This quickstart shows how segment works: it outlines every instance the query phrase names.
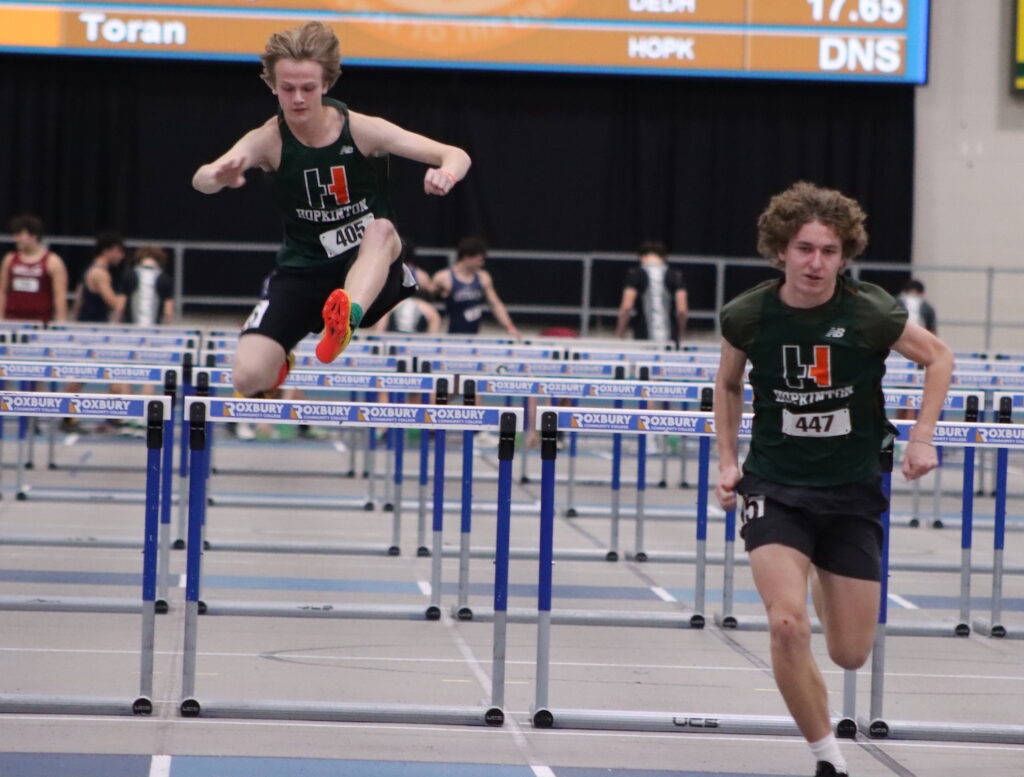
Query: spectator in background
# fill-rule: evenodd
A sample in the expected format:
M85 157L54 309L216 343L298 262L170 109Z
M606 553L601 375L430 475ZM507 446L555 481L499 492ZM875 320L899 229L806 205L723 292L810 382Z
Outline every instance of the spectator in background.
M482 239L474 237L465 237L457 244L457 258L453 267L440 270L434 276L433 281L436 287L438 297L446 301L446 311L449 318L448 332L454 334L475 334L479 333L481 317L488 304L493 315L511 336L518 338L519 334L504 305L495 290L490 274L485 269L487 247Z
M126 298L114 280L117 275L116 271L125 257L124 241L119 233L112 231L104 231L96 236L96 255L91 266L87 269L77 289L74 313L75 320L86 322L120 322L123 317Z
M173 282L166 270L168 256L166 252L156 246L142 246L134 252L132 264L123 278L124 286L122 290L127 300L126 309L129 322L139 325L150 326L170 323L174 317Z
M682 271L668 266L666 246L662 243L650 241L642 244L638 250L639 264L631 267L627 273L616 324L615 337L625 338L627 324L633 329L634 339L664 343L670 340L680 340L685 334L688 311L687 293Z
M11 218L9 228L14 238L15 250L6 254L0 264L0 317L5 319L38 321L42 323L65 320L67 316L67 300L68 278L66 267L60 256L49 250L42 244L43 224L39 217L28 213Z
M935 334L937 331L935 310L925 298L925 288L923 283L915 279L911 278L905 285L902 291L897 298L897 302L908 312L908 320Z

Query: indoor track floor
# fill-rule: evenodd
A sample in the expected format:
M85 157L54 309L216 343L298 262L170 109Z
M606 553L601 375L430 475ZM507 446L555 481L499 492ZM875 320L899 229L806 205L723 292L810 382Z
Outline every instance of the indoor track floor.
M807 776L814 770L806 745L795 736L722 734L700 729L659 733L612 730L535 729L530 722L535 691L536 625L514 621L509 626L503 727L179 717L182 673L184 552L172 552L169 613L157 616L154 714L135 717L9 713L0 715L0 777L589 777ZM374 484L374 510L363 510L368 484L363 478L297 476L290 471L348 469L340 439L242 442L226 436L219 440L210 490L202 598L206 602L294 602L311 606L428 604L432 559L417 557L417 485L405 480L401 555L386 556L392 523L382 482ZM489 706L492 626L487 620L457 620L448 612L457 599L458 559L444 555L441 621L413 620L200 616L196 697L245 700ZM556 624L553 628L549 703L552 708L674 712L681 716L786 714L771 675L766 632L720 629L712 618L722 605L722 564L715 561L706 569L708 627L701 629ZM956 573L893 569L888 608L890 623L949 624L949 636L903 636L887 639L883 716L895 720L996 726L1024 724L1024 640L952 635L957 620L962 580ZM139 615L2 610L0 614L0 694L135 696L139 681ZM0 535L141 538L142 510L131 494L141 483L141 442L93 434L57 441L58 468L30 470L28 500L13 499L13 472L7 466L0 512ZM694 563L632 560L634 520L625 516L620 528L621 561L558 559L554 567L554 611L691 613L698 588ZM103 596L139 599L139 548L2 544L0 596ZM855 777L1024 777L1024 745L858 738L841 745ZM554 547L587 551L596 557L609 548L609 497L606 442L581 444L576 518L564 517L565 487L559 486ZM960 564L959 471L954 465L944 476L943 529L906 526L912 500L902 487L894 498L893 560ZM695 487L682 488L679 459L669 461L669 488L648 488L644 546L650 554L694 551ZM1003 621L1017 638L1024 632L1024 498L1011 498L1006 560ZM482 443L475 458L473 547L494 547L495 449ZM530 481L513 486L512 548L536 548L539 460L533 453ZM457 438L449 447L445 545L458 547L461 451ZM537 560L517 557L511 562L509 607L536 608ZM264 552L285 542L376 544L381 552L365 555ZM477 554L470 563L468 607L490 607L493 563ZM992 563L992 498L977 498L973 561ZM736 565L735 615L762 614L746 566ZM828 661L820 635L813 640L837 715L842 706L843 673ZM992 576L982 571L971 576L972 617L987 617ZM711 509L707 551L716 559L723 551L721 512ZM859 672L857 713L868 714L870 669ZM266 550L232 551L217 547L237 540L263 544ZM621 491L622 513L631 515L637 491L629 485ZM409 443L405 477L416 476L416 446ZM623 478L635 474L634 448L626 446ZM691 456L685 480L696 483L696 460ZM647 477L657 482L661 465L652 464ZM1024 482L1013 468L1010 484Z

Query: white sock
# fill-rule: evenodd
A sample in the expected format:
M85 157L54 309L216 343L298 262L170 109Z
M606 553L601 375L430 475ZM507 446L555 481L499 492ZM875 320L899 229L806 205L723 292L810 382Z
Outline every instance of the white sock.
M833 765L837 772L847 772L847 764L841 753L835 735L830 732L827 736L815 742L810 742L809 746L815 761L827 761Z

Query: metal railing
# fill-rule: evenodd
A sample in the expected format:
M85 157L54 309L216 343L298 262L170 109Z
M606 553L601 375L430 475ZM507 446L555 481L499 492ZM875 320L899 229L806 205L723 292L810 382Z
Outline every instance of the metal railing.
M898 288L909 273L957 273L981 281L984 287L980 318L962 316L968 308L953 309L961 315L953 317L947 307L943 309L942 326L971 330L982 351L991 351L996 330L1024 329L1024 308L1016 307L1011 312L1014 318L996 316L997 290L1005 283L1021 283L1024 269L1016 267L936 265L857 261L851 267L851 275L869 279L891 288ZM508 262L523 261L579 266L580 288L570 304L534 304L505 300L511 314L570 317L578 319L578 331L583 336L591 334L596 323L616 317L617 307L595 304L595 267L605 262L625 264L636 262L635 254L610 252L522 251L489 249L488 260L492 267ZM269 261L279 248L278 243L262 242L247 243L130 238L125 241L129 248L144 245L159 245L171 254L175 309L181 312L188 306L251 306L255 297L226 294L185 294L187 259L199 252L215 253L221 257L234 253L267 254ZM710 321L718 335L718 313L725 302L730 274L739 271L766 271L765 259L672 254L669 262L689 273L695 270L712 271L714 279L713 296L701 307L694 307L695 295L691 293L690 321ZM448 265L455 262L455 250L450 248L420 247L417 257ZM93 238L72 236L48 236L46 244L58 250L62 246L92 246ZM0 234L0 242L11 243L11 235ZM885 283L885 275L895 276L892 283Z

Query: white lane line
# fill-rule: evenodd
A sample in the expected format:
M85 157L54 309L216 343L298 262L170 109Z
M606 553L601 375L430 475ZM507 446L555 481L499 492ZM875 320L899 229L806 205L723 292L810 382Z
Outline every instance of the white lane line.
M661 599L666 602L673 603L679 601L663 588L658 586L652 586L650 590Z
M152 758L148 777L169 777L171 769L171 755L154 755Z
M550 767L538 765L533 765L531 768L535 777L555 777L555 773Z
M186 575L182 574L178 576L179 578L177 585L178 588L184 589L186 586Z
M427 597L431 596L432 590L431 584L429 582L420 580L422 581L417 581L417 585L422 594Z
M919 609L919 607L910 601L897 594L892 593L888 593L887 598L893 602L906 609L915 610Z

